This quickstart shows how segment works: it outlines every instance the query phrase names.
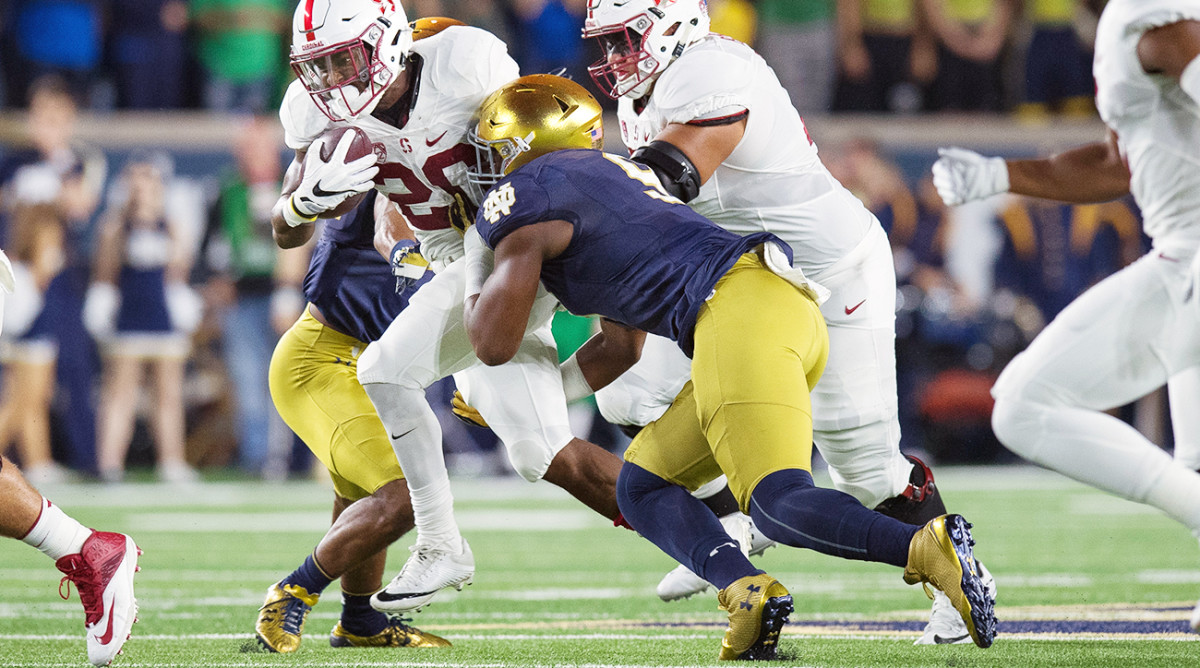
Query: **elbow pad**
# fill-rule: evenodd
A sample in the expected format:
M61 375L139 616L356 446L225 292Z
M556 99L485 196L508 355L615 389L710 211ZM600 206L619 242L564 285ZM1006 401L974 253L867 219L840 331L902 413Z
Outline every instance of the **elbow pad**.
M670 143L662 140L656 140L634 151L631 158L654 171L668 193L686 203L697 197L701 185L701 179L697 169L685 153Z

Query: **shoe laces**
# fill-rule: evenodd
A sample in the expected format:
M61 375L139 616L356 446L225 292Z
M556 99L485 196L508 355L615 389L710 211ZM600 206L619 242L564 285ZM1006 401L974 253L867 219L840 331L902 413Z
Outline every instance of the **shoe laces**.
M278 611L278 604L282 604L282 609L280 626L284 632L297 636L301 635L306 616L311 607L301 599L289 593L286 597L281 599L275 604L265 607L266 613L274 613ZM268 615L268 619L273 622L272 615Z
M412 619L407 617L393 616L389 616L388 623L383 632L399 646L406 646L410 644L416 636L417 632L415 628L407 625Z
M70 555L60 562L59 568L65 573L59 584L59 595L64 600L70 600L71 583L74 583L85 612L85 620L87 624L94 624L103 616L103 601L100 592L95 571L87 566L80 555Z

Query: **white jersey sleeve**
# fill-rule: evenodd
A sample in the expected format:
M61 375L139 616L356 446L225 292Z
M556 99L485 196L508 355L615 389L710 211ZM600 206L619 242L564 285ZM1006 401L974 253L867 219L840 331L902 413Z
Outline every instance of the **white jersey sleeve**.
M280 107L279 115L284 131L285 144L294 150L304 150L332 123L319 109L308 94L299 79L292 81L288 87Z
M1098 25L1093 72L1097 86L1096 102L1101 117L1117 136L1119 148L1130 169L1130 189L1142 213L1144 230L1157 244L1170 241L1194 245L1200 241L1200 153L1196 149L1200 136L1200 107L1171 78L1143 71L1137 52L1138 44L1147 30L1185 20L1200 20L1200 0L1111 0L1103 11Z

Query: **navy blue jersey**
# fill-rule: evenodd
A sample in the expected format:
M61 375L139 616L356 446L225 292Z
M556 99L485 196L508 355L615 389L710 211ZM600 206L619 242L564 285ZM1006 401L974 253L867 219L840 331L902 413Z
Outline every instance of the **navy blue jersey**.
M340 218L326 221L310 262L304 285L305 297L319 309L326 322L337 331L367 342L376 340L407 304L412 293L433 275L429 272L419 281L398 294L389 261L381 256L373 244L375 219L373 213L376 195L374 190L355 209Z
M631 161L603 152L579 149L553 152L534 160L499 182L487 195L475 221L483 240L492 248L515 229L540 222L563 219L574 226L574 236L562 255L544 262L540 279L568 310L578 315L597 314L636 328L673 339L690 355L696 316L716 284L742 254L769 240L791 253L787 245L772 234L763 232L742 237L719 227L664 192L651 171Z

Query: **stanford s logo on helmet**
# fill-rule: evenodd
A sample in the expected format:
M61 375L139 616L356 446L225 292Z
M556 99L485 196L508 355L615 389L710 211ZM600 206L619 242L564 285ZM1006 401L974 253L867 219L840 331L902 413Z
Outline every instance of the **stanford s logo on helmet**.
M294 13L290 64L318 108L332 120L346 121L372 111L383 93L403 68L412 43L412 34L402 6L392 0L301 0Z
M583 32L584 38L596 38L601 46L602 57L589 67L589 72L599 89L614 98L625 97L639 98L647 94L657 76L691 44L708 35L710 23L705 0L589 0Z

